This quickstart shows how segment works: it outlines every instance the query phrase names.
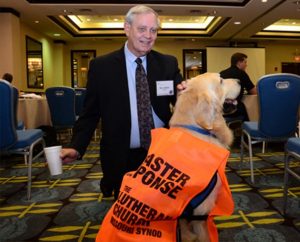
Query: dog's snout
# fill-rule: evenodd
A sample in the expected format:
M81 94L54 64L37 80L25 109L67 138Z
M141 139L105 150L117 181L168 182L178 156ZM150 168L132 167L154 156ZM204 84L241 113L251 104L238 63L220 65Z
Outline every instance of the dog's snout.
M234 99L239 95L241 86L238 79L224 79L223 85L225 97L227 99Z

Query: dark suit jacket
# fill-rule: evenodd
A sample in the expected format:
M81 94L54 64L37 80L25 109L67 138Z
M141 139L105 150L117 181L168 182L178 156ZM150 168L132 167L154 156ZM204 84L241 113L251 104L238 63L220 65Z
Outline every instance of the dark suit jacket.
M76 123L73 132L73 137L71 143L71 147L75 148L81 155L83 155L90 141L96 126L101 117L101 123L102 135L100 147L100 151L102 166L108 163L111 166L115 165L121 168L124 158L126 161L130 145L130 139L131 123L129 95L126 66L124 48L106 55L98 57L92 60L90 64L89 71L86 97L82 114ZM151 51L147 56L147 76L149 84L150 94L152 106L160 119L167 125L171 116L170 104L175 103L176 97L176 85L182 81L176 58L172 56L161 54L155 51ZM160 80L174 80L174 87L175 95L171 96L156 96L156 81Z
M248 92L253 88L255 87L247 73L244 71L235 66L230 66L230 67L220 72L220 76L225 79L226 78L234 78L239 80L240 82L241 88L239 96L237 98L238 101L241 102L245 89Z

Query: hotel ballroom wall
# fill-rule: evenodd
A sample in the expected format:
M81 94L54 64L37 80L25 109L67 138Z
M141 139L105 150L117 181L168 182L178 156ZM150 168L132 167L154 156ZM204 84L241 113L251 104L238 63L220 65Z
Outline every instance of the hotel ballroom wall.
M48 86L62 85L71 86L71 64L70 57L71 50L76 50L95 49L98 56L102 55L119 48L123 45L125 39L102 39L98 38L92 39L78 38L78 41L62 43L54 43L53 40L35 31L28 26L19 21L19 18L9 13L0 13L0 51L1 55L0 62L0 76L5 72L11 72L14 76L14 85L21 90L30 92L39 91L44 91ZM294 62L294 54L296 49L300 49L299 41L271 40L258 41L258 47L265 48L265 74L281 72L281 62ZM25 36L28 36L41 42L43 46L43 60L44 82L44 89L28 89L26 78L26 61ZM183 59L182 55L183 49L204 49L210 46L228 46L228 43L220 41L213 41L198 39L193 41L190 39L176 39L172 40L158 37L155 45L155 49L164 53L175 55L178 60L180 69L183 70ZM251 59L249 59L247 64L251 65ZM229 66L230 60L227 61ZM255 82L258 80L252 80Z

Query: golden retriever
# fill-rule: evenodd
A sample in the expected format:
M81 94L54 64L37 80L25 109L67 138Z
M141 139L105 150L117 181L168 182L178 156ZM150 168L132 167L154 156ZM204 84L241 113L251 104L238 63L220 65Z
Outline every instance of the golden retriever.
M228 148L233 140L233 135L231 131L224 120L222 110L224 101L227 99L235 99L238 95L240 91L240 86L237 80L233 79L222 79L218 73L205 73L188 80L186 89L181 92L176 103L173 115L170 121L170 127L181 125L190 125L200 127L210 132L212 136L203 135L188 129L186 130L199 138L222 147ZM190 222L184 219L180 219L181 235L183 241L210 241L208 231L206 227L206 221L199 221L195 220ZM218 197L218 190L222 185L219 178L213 190L203 203L194 210L194 215L206 215L213 207Z
M225 148L231 144L233 137L222 116L222 109L225 99L235 99L240 91L239 85L236 80L228 79L223 80L218 73L205 73L187 81L186 88L179 94L170 123L171 129L157 129L152 131L152 142L147 157L137 170L128 173L124 176L118 199L107 213L95 241L108 242L149 241L153 242L166 241L175 241L178 236L176 228L178 224L177 219L193 197L198 194L209 183L211 193L203 198L200 205L196 204L191 210L194 215L212 215L216 204L224 201L224 192L227 188L225 198L229 197L230 207L229 212L225 203L227 214L233 210L233 204L224 171L228 152ZM209 227L212 223L205 221L188 221L184 219L179 220L182 241L210 241ZM178 137L177 134L169 136L174 131L173 126L185 126L186 130L174 129L181 133ZM193 144L189 141L184 144L177 139L183 133L186 140L192 140ZM205 135L189 129L192 126L212 135ZM204 159L207 154L206 165L200 167ZM210 186L211 175L214 179L214 186ZM212 168L209 173L205 171L212 163ZM195 167L202 169L201 177ZM177 152L179 147L181 151L180 156ZM210 157L218 157L212 161ZM190 153L194 154L190 160ZM212 222L212 216L208 219ZM213 235L217 235L215 229ZM218 196L223 198L218 200Z

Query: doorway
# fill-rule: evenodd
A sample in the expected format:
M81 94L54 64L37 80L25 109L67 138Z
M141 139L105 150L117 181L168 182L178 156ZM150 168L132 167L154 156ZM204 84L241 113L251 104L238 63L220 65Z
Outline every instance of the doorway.
M300 75L300 63L292 62L282 62L281 67L282 65L282 73L290 73Z
M88 73L89 63L92 59L96 57L96 50L71 50L71 67L72 87L75 88L85 88L87 83L87 77Z

